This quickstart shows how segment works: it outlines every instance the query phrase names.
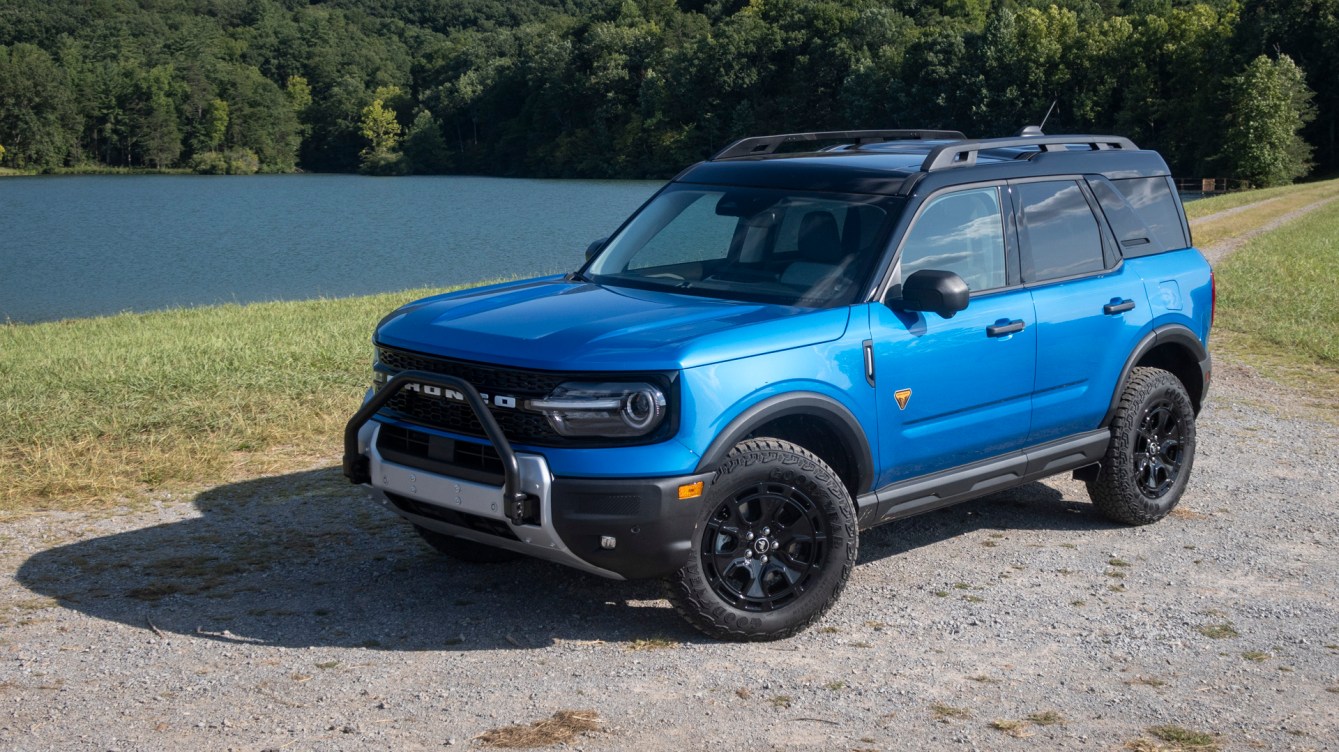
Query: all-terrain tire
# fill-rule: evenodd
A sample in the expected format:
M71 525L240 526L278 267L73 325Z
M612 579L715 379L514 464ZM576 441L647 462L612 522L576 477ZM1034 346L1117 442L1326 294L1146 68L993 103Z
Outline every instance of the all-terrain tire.
M473 563L501 563L521 558L522 554L434 531L415 524L414 528L421 538L437 551L442 554L461 561Z
M719 467L706 493L693 536L689 563L666 580L668 600L689 623L713 638L741 641L775 640L793 636L816 622L832 606L847 582L858 555L858 532L852 499L837 474L820 459L799 445L773 438L757 438L738 443Z
M1149 524L1162 519L1176 506L1188 482L1193 462L1196 438L1194 407L1183 385L1174 375L1161 369L1142 367L1134 369L1122 395L1111 425L1112 438L1096 479L1087 483L1090 498L1099 512L1112 521L1133 525Z

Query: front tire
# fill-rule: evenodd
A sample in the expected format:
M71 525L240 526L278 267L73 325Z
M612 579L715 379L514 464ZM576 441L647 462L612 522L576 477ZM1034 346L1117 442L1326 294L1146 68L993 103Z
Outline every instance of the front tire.
M1194 409L1183 385L1174 375L1161 369L1142 367L1134 369L1123 393L1111 426L1112 438L1096 479L1087 484L1090 497L1099 512L1113 521L1131 525L1143 525L1161 520L1176 506L1187 484L1193 463L1196 438Z
M857 557L858 535L853 502L841 480L822 460L800 446L777 439L763 438L741 442L729 454L710 485L694 532L689 563L667 580L668 599L686 620L713 638L746 641L776 640L792 636L812 625L831 607L847 582Z
M473 563L502 563L521 558L521 554L458 537L437 532L415 524L414 529L422 539L438 552L456 560Z

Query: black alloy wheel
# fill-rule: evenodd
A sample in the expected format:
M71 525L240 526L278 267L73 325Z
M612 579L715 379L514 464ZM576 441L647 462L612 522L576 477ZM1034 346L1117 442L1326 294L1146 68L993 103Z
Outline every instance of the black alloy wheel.
M800 489L790 484L766 482L745 489L720 502L704 526L701 553L703 570L714 593L738 609L749 611L772 611L789 603L803 593L821 567L828 553L828 525L821 508Z
M1148 499L1159 499L1166 495L1175 484L1181 471L1184 455L1184 427L1171 400L1164 398L1151 405L1145 410L1137 432L1136 449L1134 455L1135 475L1141 491Z

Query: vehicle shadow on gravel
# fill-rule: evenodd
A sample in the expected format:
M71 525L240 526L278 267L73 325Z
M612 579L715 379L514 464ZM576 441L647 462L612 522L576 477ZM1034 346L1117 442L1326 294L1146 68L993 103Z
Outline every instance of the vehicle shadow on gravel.
M460 563L441 557L424 545L402 520L371 502L362 490L350 487L336 467L218 486L196 496L197 517L66 544L34 554L16 573L22 585L86 615L156 632L195 636L204 639L292 647L361 647L380 650L531 649L565 641L599 641L654 646L660 641L695 642L706 640L673 613L656 582L615 582L535 559L490 565ZM1003 494L880 528L862 536L861 562L885 558L981 528L1083 530L1109 526L1047 486L1032 484Z

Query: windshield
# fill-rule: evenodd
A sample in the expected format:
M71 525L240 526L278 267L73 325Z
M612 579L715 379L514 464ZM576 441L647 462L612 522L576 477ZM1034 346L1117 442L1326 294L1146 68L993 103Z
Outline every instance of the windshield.
M770 189L675 185L660 194L611 239L586 270L586 276L595 283L669 290L721 298L759 301L810 307L831 307L850 303L869 277L885 240L889 214L887 197L809 193Z

